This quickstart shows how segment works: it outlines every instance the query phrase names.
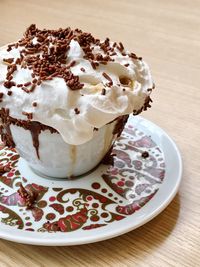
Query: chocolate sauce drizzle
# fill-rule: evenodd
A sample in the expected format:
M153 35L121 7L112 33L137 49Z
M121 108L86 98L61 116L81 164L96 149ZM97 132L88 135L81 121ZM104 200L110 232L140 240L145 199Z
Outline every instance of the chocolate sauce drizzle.
M121 134L129 117L129 115L123 115L114 120L116 123L112 133L113 135L117 135L117 137L120 137ZM116 156L116 154L113 154L113 145L112 145L102 160L101 163L105 165L109 165L113 166L114 164L114 156ZM111 123L114 121L110 122Z
M35 121L31 123L30 126L30 130L32 137L33 145L35 148L38 159L40 159L39 152L39 135L41 132L41 127L38 127L38 122L35 122Z
M13 148L15 147L15 144L13 140L10 128L10 124L7 119L8 116L9 118L9 110L7 109L2 108L0 111L0 115L2 124L0 127L0 131L2 142L7 146Z
M57 130L49 126L39 123L39 122L27 120L28 121L16 119L9 116L9 109L2 108L0 111L0 116L2 123L1 127L0 128L0 133L2 140L6 146L7 146L14 149L15 145L10 128L10 125L15 125L24 128L25 130L29 130L31 133L34 148L35 148L38 159L40 159L39 150L39 134L43 131L48 130L52 133L57 133Z
M148 108L151 108L151 102L153 102L151 98L149 97L151 96L147 96L145 100L145 102L143 106L138 110L133 110L133 115L137 115L141 113L142 111L146 111ZM152 89L156 87L154 85Z
M112 145L109 150L104 157L101 162L101 163L105 165L109 165L114 166L114 156L115 156L117 155L112 153L113 147L113 145Z
M116 133L118 138L121 134L127 121L129 117L129 115L125 115L121 116L117 118L117 121L113 130L113 135L115 135L116 135Z

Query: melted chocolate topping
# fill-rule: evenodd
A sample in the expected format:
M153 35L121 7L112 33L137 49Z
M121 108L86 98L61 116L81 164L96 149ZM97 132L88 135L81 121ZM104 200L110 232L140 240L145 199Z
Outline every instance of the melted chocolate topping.
M39 152L39 134L43 131L48 130L52 133L57 133L57 130L49 126L39 123L39 122L27 120L28 121L16 119L9 116L9 110L4 108L3 107L0 111L0 117L2 122L2 126L0 128L0 133L2 140L5 144L7 146L14 149L15 145L10 128L10 125L15 125L23 128L30 131L32 136L33 144L35 148L38 159L40 159Z
M105 165L109 165L114 166L114 156L115 156L117 155L112 153L113 148L113 144L106 154L102 160L101 163Z
M115 118L116 122L116 123L112 133L114 134L112 135L117 135L118 138L121 134L123 130L128 119L129 115L124 115L122 116L121 116L116 119ZM112 165L113 167L114 163L114 156L117 155L112 153L113 147L113 145L112 145L102 160L101 163L105 165Z
M38 122L32 122L30 125L30 131L32 136L33 144L33 145L35 148L38 159L40 159L39 152L39 135L41 132L41 127L38 127Z
M151 98L149 97L151 96L147 96L145 100L145 102L143 106L144 107L142 107L138 110L133 110L133 115L137 115L141 113L143 111L145 111L152 106L151 105L150 103L153 102Z
M117 118L117 123L116 121L115 127L113 131L113 135L117 134L117 136L118 138L121 134L128 119L129 115L125 115L121 116Z

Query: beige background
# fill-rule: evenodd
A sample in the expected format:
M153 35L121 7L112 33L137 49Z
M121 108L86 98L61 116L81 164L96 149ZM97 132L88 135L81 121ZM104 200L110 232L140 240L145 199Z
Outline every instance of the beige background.
M0 0L0 46L18 39L29 24L36 23L40 27L48 27L52 28L69 26L78 27L91 32L95 35L104 38L108 36L115 41L123 41L126 47L139 55L143 56L150 65L156 84L156 89L153 94L153 108L143 115L165 129L176 141L181 151L184 163L184 171L183 180L179 193L165 211L152 221L136 230L117 238L95 244L73 247L38 247L16 244L6 241L0 241L0 266L116 266L152 266L156 267L175 266L200 266L200 207L199 203L200 187L200 84L200 1L194 0L143 1L135 0L100 0L96 1L88 0L83 1L79 0L60 1Z

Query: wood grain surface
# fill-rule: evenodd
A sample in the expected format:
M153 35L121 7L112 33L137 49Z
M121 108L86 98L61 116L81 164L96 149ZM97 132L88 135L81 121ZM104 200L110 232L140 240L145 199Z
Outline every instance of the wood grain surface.
M127 48L144 57L151 67L156 86L153 96L154 101L152 109L142 115L165 129L177 143L182 154L184 165L183 181L178 194L165 211L150 222L136 230L114 239L98 243L73 247L46 247L22 245L2 240L0 242L0 266L77 266L138 266L148 266L159 267L172 266L189 267L200 266L200 207L199 203L200 189L200 126L200 1L194 0L142 1L130 0L90 0L56 1L46 0L42 1L20 0L0 0L0 46L19 38L29 24L35 23L40 27L55 28L68 26L80 28L102 38L109 36L112 40L122 41Z

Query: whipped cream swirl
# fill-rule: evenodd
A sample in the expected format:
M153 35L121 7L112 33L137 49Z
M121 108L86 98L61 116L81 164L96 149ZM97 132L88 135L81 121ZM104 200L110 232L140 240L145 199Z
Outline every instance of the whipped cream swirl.
M66 143L77 145L82 144L92 139L94 134L94 127L99 128L112 121L122 115L133 113L141 111L154 86L150 71L148 65L141 59L130 57L130 53L122 47L120 50L116 43L109 42L109 45L112 49L112 53L109 54L110 60L103 64L99 63L96 67L92 66L91 60L85 57L85 52L76 38L72 38L69 43L69 48L67 52L67 64L73 63L70 69L73 75L78 76L81 84L82 88L78 90L72 90L62 77L54 77L50 80L45 80L38 84L32 92L28 93L16 85L21 84L29 84L33 79L33 70L30 68L24 68L23 64L17 65L17 69L12 74L12 78L13 84L11 88L5 86L6 75L8 71L9 59L15 62L20 57L20 53L26 46L16 46L9 50L7 45L0 48L0 91L3 95L0 104L0 108L4 108L9 109L9 115L17 119L27 120L27 114L31 114L31 120L50 126L57 130L61 135ZM99 44L92 43L91 46L93 54L107 55ZM36 36L29 41L34 45L39 42Z

